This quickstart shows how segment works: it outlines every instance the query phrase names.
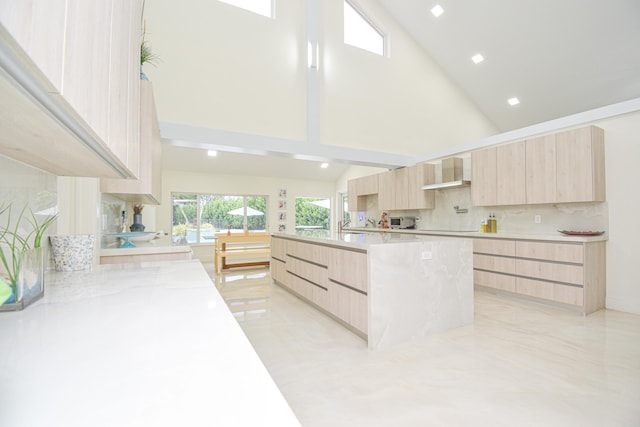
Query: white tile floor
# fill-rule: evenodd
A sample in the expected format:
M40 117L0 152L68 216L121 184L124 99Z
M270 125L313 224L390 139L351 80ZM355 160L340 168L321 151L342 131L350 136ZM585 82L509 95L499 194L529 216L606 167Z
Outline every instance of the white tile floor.
M364 341L325 315L273 284L267 269L243 270L225 271L215 282L246 334L303 426L640 426L640 316L603 310L586 317L556 309L481 292L475 294L475 321L473 325L409 342L387 351L373 352L367 349Z

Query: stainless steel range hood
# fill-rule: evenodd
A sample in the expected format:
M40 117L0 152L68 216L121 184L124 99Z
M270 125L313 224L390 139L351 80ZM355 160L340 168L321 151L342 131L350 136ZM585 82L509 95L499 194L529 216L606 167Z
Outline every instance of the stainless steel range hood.
M441 163L442 167L442 182L432 184L428 184L421 187L424 190L449 189L462 187L470 185L470 181L463 178L463 158L453 157L451 158L443 159Z

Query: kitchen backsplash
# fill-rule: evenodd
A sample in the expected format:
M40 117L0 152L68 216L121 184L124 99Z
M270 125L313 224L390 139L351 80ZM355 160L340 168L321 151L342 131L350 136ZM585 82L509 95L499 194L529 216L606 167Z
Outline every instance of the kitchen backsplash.
M57 181L56 176L0 155L0 208L11 204L12 210L12 217L14 221L25 206L34 213L38 222L42 222L48 216L58 212ZM55 221L47 230L46 235L56 235L57 225ZM43 239L43 247L49 247L49 239ZM25 215L30 218L28 209ZM25 234L31 230L24 230ZM24 225L29 223L23 220Z
M391 215L415 215L421 219L417 223L417 229L475 230L479 232L481 222L489 217L490 212L496 215L498 226L498 232L504 232L530 234L545 234L554 233L559 229L604 231L608 230L608 203L583 203L527 205L492 207L477 207L471 206L471 191L469 186L455 189L436 190L435 203L435 210L420 210L390 211ZM357 221L352 225L365 226L366 219L372 219L378 222L382 212L377 209L377 195L367 196L367 209L364 222ZM462 209L467 209L468 213L455 213L455 205ZM541 223L536 224L534 220L535 216L540 216ZM359 217L352 212L352 218Z

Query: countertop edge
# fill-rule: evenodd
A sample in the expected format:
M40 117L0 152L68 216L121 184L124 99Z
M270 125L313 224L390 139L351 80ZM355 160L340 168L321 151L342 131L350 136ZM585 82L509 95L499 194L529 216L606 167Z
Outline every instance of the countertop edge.
M454 237L477 238L502 239L527 240L547 241L568 242L579 242L583 243L588 242L606 241L609 238L607 233L597 236L571 236L558 233L557 235L545 234L507 233L488 233L464 231L459 232L455 231L422 230L418 229L405 230L358 227L350 227L343 230L346 234L350 231L359 232L370 232L374 233L378 232L410 234L421 235L434 235Z

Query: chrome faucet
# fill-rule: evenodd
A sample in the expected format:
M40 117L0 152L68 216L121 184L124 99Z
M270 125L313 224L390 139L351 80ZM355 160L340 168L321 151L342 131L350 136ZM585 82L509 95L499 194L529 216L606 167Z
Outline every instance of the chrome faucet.
M341 221L338 222L338 226L339 232L342 232L345 226L346 228L350 223L350 219L347 219L344 223Z
M457 214L466 213L468 213L468 209L464 208L460 208L457 204L455 207L454 205L454 209Z
M371 224L375 229L376 226L377 225L375 220L371 219L367 219L367 223Z

